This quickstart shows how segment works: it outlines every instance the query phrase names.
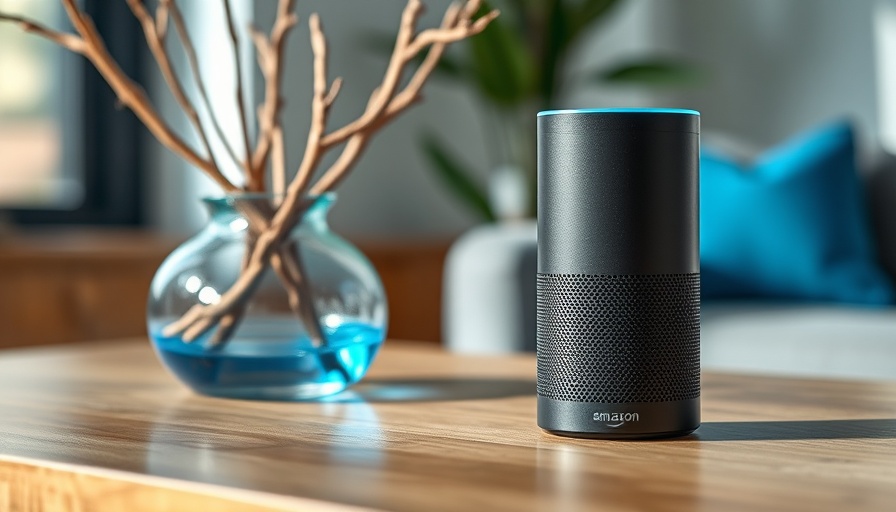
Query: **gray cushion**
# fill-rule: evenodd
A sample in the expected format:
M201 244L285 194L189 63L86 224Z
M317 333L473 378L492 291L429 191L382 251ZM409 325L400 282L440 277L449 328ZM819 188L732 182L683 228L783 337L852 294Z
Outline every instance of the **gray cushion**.
M812 376L896 380L896 308L868 308L833 305L809 305L759 302L753 303L728 302L724 303L704 303L702 310L702 362L704 369L713 369Z

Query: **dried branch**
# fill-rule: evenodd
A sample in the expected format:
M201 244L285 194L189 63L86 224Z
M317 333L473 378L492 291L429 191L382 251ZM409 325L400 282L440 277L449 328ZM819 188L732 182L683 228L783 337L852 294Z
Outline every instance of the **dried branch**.
M413 40L416 24L423 11L423 6L420 0L410 0L403 12L394 50L389 62L382 84L374 92L371 96L372 101L361 117L349 124L324 137L321 144L325 147L330 147L343 142L353 135L364 129L374 122L386 107L399 85L404 68L408 62L404 50Z
M245 159L243 167L246 177L246 189L254 191L262 191L263 183L259 183L251 165L252 150L250 144L250 139L243 87L242 69L240 43L236 29L229 0L222 0L225 12L228 31L230 38L234 55L236 89L235 93L242 138L244 145Z
M180 335L185 342L193 341L215 326L219 320L233 309L246 301L260 280L272 257L282 241L285 231L271 227L260 233L243 271L232 286L224 293L216 304L204 305L199 304L192 307L178 320L166 326L163 331L164 336L173 336ZM297 206L297 210L305 211L312 203L307 199ZM276 212L280 213L283 209L282 205Z
M285 151L282 128L278 126L272 130L272 137L271 150L274 154L271 163L273 206L279 206L282 202L286 189L287 184Z
M341 77L337 77L333 82L327 95L324 99L326 106L329 107L334 103L340 91L343 84L343 80Z
M304 158L296 177L289 186L287 197L293 206L281 204L274 215L275 220L286 209L292 208L294 212L281 217L281 227L277 230L267 230L257 239L249 264L235 284L221 298L219 304L227 300L236 304L246 299L249 290L257 284L268 261L273 257L272 263L277 271L298 287L305 286L301 269L288 268L282 254L269 254L278 245L288 230L294 225L301 214L311 203L303 197L302 191L320 157L318 150L320 138L323 134L330 105L325 99L334 96L332 87L328 90L326 82L326 70L327 46L318 15L312 15L309 19L312 47L315 58L315 69L314 96L312 102L312 124ZM166 332L171 335L180 334L185 341L191 341L201 336L215 325L226 313L226 308L222 312L210 306L198 306L178 321L166 327ZM300 297L289 289L291 305L305 308L305 315L311 314L311 304L300 303ZM318 328L315 321L307 322L310 329ZM279 131L279 124L275 122L273 129ZM304 207L296 207L300 203L305 203ZM243 280L248 275L254 276Z
M283 69L283 58L287 37L299 19L294 13L294 0L280 0L274 24L269 39L256 29L250 31L256 48L258 64L265 82L265 98L258 112L258 134L255 151L252 156L251 165L254 173L263 175L271 149L273 133L276 127L280 125L279 117L284 102L281 96Z
M311 126L303 158L294 178L286 185L286 160L280 116L282 108L282 67L286 38L298 20L293 12L294 0L279 0L277 17L268 37L255 29L252 33L265 86L265 98L258 110L258 130L254 150L250 145L249 126L246 113L239 43L229 0L222 0L236 65L236 95L246 159L240 159L228 141L214 112L201 76L197 55L176 0L161 0L153 17L142 0L127 0L142 29L169 88L199 134L208 156L202 157L171 130L148 101L142 89L125 76L106 49L90 18L76 7L76 0L61 0L77 34L60 33L21 17L0 14L0 21L9 21L88 58L122 100L163 144L211 176L229 193L241 190L221 174L199 115L176 75L165 46L169 20L175 25L202 101L216 133L236 165L245 171L248 191L265 189L264 173L270 163L274 190L285 194L280 202L242 208L251 227L242 271L236 281L213 305L197 305L163 330L166 336L180 335L185 342L193 341L212 329L217 329L209 343L213 345L227 340L239 324L248 301L269 265L274 269L289 294L290 307L304 320L314 341L324 341L313 302L307 298L310 287L298 248L283 241L319 195L330 191L346 177L374 134L421 98L421 89L448 45L481 32L498 15L496 10L475 19L481 7L481 0L469 0L449 6L439 27L417 33L417 24L424 8L420 0L409 0L403 11L394 50L380 84L371 94L360 117L328 134L327 119L343 82L339 79L328 82L326 39L318 15L308 17L314 61ZM312 181L325 154L341 144L343 149L332 165ZM401 79L418 54L428 49L428 54L403 87Z
M211 341L215 343L220 340L221 333L229 331L229 311L241 307L260 278L267 262L271 263L284 283L290 298L290 305L304 318L314 340L318 343L323 342L323 337L310 300L301 300L302 291L308 288L298 261L298 253L287 255L278 247L285 232L277 233L276 242L265 243L265 235L271 230L267 230L257 240L248 266L234 285L221 299L231 301L231 305L222 311L211 310L185 323L179 321L165 329L181 335L186 342L194 340L216 326L220 327ZM272 62L279 62L280 56L263 38L256 35L254 39L260 55L259 62L263 69L269 69L277 74L266 74L266 81L274 77L279 83L279 65L271 67ZM280 9L272 38L277 44L281 44L287 32L295 24L290 2L281 2ZM272 133L279 130L279 113L280 112L279 86L269 89L268 99L272 99L269 114L269 124L264 127ZM181 320L191 319L189 311Z
M155 30L159 38L164 41L167 36L169 17L169 6L170 0L160 0L156 10L155 21Z
M128 5L141 25L148 45L159 67L165 81L175 98L196 131L209 159L215 167L219 168L204 128L194 106L185 93L171 62L165 46L163 37L159 32L157 21L147 10L142 0L127 0ZM167 10L160 12L163 16L167 16ZM158 8L162 10L162 3Z
M342 140L347 140L342 152L335 162L310 189L311 198L330 190L345 177L375 132L419 99L421 89L447 45L456 40L459 34L474 35L484 29L487 23L470 22L470 18L478 9L479 1L471 0L462 7L454 4L447 10L440 29L451 35L431 37L433 42L428 55L404 89L396 95L403 70L415 57L406 53L406 48L414 46L416 26L422 7L419 0L410 0L404 10L394 52L381 85L371 95L364 113L355 121L327 136L320 135L325 131L326 115L335 87L326 88L326 44L316 16L310 22L315 60L315 83L312 101L312 124L302 165L287 190L287 194L271 220L270 227L260 235L250 257L250 263L234 285L224 293L217 304L209 306L196 305L182 318L166 327L164 331L166 336L180 335L186 341L191 341L213 327L225 311L245 301L261 276L271 256L311 203L308 194L308 177L328 148ZM491 21L498 13L492 12L481 18ZM456 27L466 27L459 32Z
M436 42L430 48L429 52L404 89L387 103L385 109L366 126L356 121L324 138L323 144L334 144L345 135L341 132L349 133L353 130L357 130L347 144L339 158L322 176L311 190L311 194L318 195L333 190L346 176L365 148L370 134L381 128L410 106L421 99L420 93L424 84L433 71L448 45L457 40L458 34L457 27L465 27L467 37L477 34L486 28L487 24L498 16L499 11L491 11L471 24L470 19L479 9L479 0L469 1L464 8L454 3L446 10L440 29L429 30L443 30L451 34L452 38L430 37ZM380 102L379 92L375 91L371 98L371 102ZM416 55L405 55L405 65L412 60ZM380 105L376 104L372 107L368 106L368 112L379 109ZM407 51L397 47L395 54ZM420 47L414 43L408 46Z
M334 91L338 92L340 85L328 89L327 82L327 42L317 15L313 14L309 19L310 36L314 60L313 67L314 73L311 124L305 150L302 161L294 178L288 189L288 194L301 195L310 180L324 152L321 141L325 133L328 114L333 101L326 101L331 96L335 97Z
M218 138L231 160L238 169L243 166L225 134L218 118L213 108L203 80L195 47L190 36L182 13L174 0L160 0L162 5L166 6L180 38L182 47L188 61L198 93L214 130Z
M419 34L415 39L413 44L408 46L405 50L405 57L410 59L414 57L427 47L436 44L449 44L465 38L472 34L478 33L485 29L490 22L498 16L498 11L491 11L472 23L469 23L470 18L465 17L461 18L464 22L448 30L445 26L438 29L429 29ZM472 1L469 5L473 5Z
M163 120L151 104L142 88L131 80L120 68L109 53L91 20L77 8L73 0L63 0L63 6L78 35L55 31L27 18L4 14L0 16L0 21L10 21L16 23L26 31L37 34L87 58L96 68L109 84L123 105L132 110L141 121L160 142L190 163L201 169L211 177L226 191L232 191L237 188L220 173L212 161L202 157L177 135Z
M477 34L486 28L489 23L498 16L499 11L491 11L480 18L474 23L469 22L470 13L478 10L479 1L468 2L467 6L475 6L475 9L466 8L462 9L456 4L449 6L440 28L427 30L416 38L403 44L402 33L413 29L416 19L419 15L419 0L411 0L406 9L393 57L381 87L376 93L375 102L361 117L324 137L323 144L327 148L344 142L356 134L365 130L378 121L383 111L391 111L393 115L399 111L404 109L416 99L416 94L411 98L403 98L400 103L390 102L397 87L404 67L429 45L431 45L430 53L437 48L442 48L436 53L440 57L446 45ZM418 74L418 82L413 87L418 91L430 74L431 70L423 75ZM419 44L418 39L425 34L428 44Z
M308 314L307 308L303 308L302 297L308 297L309 292L298 264L297 247L280 246L271 258L271 264L287 293L290 309L312 329L315 335L315 340L323 340L316 317ZM263 201L251 201L238 204L241 213L251 222L245 239L246 247L240 272L244 272L248 265L260 232L268 228L270 219L275 209L273 205ZM233 305L219 320L214 334L209 338L208 347L218 347L227 341L239 325L246 310L246 302Z
M0 21L5 21L15 23L25 32L32 33L49 40L71 51L82 55L86 53L87 49L87 45L83 39L74 35L53 30L35 21L19 16L0 13Z
M203 158L171 129L152 106L143 89L129 78L121 69L109 53L95 26L88 16L79 10L74 0L63 0L63 5L70 20L85 44L82 54L94 65L116 94L123 105L132 110L141 121L160 142L192 164L204 171L225 190L233 192L237 188L221 173L211 160Z

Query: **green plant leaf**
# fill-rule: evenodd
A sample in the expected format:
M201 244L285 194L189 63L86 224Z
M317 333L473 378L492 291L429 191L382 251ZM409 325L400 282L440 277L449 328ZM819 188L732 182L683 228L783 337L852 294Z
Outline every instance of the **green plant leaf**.
M481 33L469 39L467 47L470 53L470 71L481 93L492 102L504 106L515 106L526 100L532 91L534 73L533 62L523 39L524 35L515 30L505 21L498 17ZM489 8L484 5L482 12Z
M450 153L434 135L427 133L423 135L421 144L425 155L433 168L442 180L460 201L464 203L480 217L487 221L494 221L495 217L492 211L485 193L479 187L472 178L472 174L454 157Z
M683 86L690 86L700 82L704 79L703 73L693 65L678 60L655 58L646 58L623 63L605 70L600 70L590 73L589 80L593 82L600 82L633 85L642 85L658 87Z
M575 20L577 24L577 28L580 30L606 15L611 9L619 3L619 0L585 0L580 2L573 1L572 4L579 4L575 10Z
M545 3L547 9L546 32L543 44L544 48L541 54L539 85L538 90L541 102L541 108L552 108L560 85L558 82L563 73L563 65L565 60L566 52L574 37L574 32L570 27L571 23L568 8L565 2L560 0L553 0Z
M530 9L534 15L538 9L544 17L545 36L542 43L543 47L539 53L540 59L538 92L542 108L554 108L555 99L562 91L562 83L569 51L586 31L618 4L620 0L541 0L537 7L530 5Z
M537 6L539 2L543 2L545 0L502 0L498 6L501 11L501 18L506 23L510 23L515 30L521 33L526 33L529 23L538 12L538 8L532 5Z

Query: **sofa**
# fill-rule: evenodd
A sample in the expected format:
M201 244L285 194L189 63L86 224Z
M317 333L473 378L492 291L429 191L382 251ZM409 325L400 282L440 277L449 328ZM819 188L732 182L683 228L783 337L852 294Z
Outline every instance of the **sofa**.
M785 296L704 297L701 310L702 366L706 370L780 374L808 377L896 380L896 307L892 304L859 304L827 299L793 298ZM480 226L463 235L452 247L446 259L443 288L443 343L452 351L483 354L535 350L535 316L536 230L534 221ZM874 237L875 264L887 274L886 280L896 281L896 158L881 155L862 166L858 173L862 182L868 228Z

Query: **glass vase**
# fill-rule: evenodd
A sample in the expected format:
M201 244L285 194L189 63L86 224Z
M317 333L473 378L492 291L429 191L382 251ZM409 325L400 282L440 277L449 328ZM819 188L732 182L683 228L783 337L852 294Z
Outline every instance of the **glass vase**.
M227 319L190 342L166 329L196 306L216 305L244 270L249 244L256 240L250 219L263 212L273 213L272 197L261 195L232 196L203 200L209 211L209 223L197 234L172 252L157 270L151 285L148 307L148 330L158 357L175 376L198 393L221 397L282 400L314 399L339 392L364 377L386 335L387 305L381 280L370 262L359 250L329 229L326 216L336 197L330 194L308 199L310 205L279 247L277 254L301 274L302 287L269 265L244 302L230 312ZM236 326L223 336L222 325L229 323Z

